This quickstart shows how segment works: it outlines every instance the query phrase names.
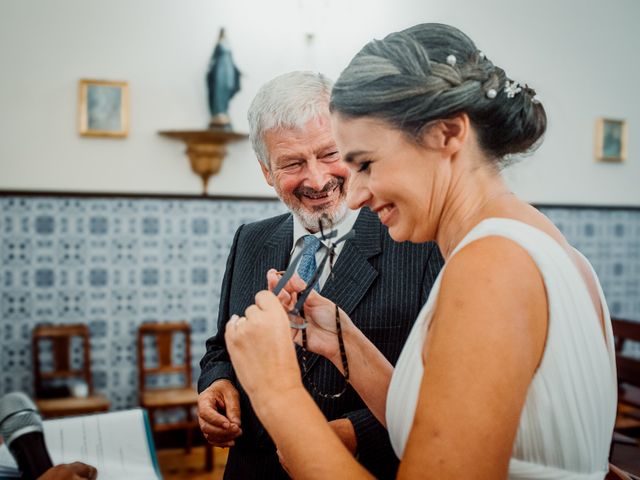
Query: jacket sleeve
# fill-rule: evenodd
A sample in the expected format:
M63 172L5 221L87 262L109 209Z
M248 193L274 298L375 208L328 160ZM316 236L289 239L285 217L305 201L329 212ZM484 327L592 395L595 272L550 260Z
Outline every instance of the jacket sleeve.
M383 426L373 415L367 408L346 413L343 417L349 419L354 427L357 443L357 456L360 463L378 478L395 478L395 474L398 466L399 461L393 452L387 431Z
M236 232L227 262L221 290L217 324L217 333L206 341L206 352L200 362L201 372L198 381L198 392L200 393L208 387L215 381L219 379L226 379L233 380L234 376L232 367L224 339L226 324L229 318L229 314L230 292L233 279L233 275L238 241L242 227L242 225Z

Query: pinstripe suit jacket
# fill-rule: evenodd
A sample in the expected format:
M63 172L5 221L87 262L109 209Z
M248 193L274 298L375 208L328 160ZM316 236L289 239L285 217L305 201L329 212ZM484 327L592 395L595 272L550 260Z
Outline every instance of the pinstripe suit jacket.
M392 363L396 361L412 325L423 304L442 265L442 258L435 243L416 244L393 242L375 214L363 207L354 226L356 237L345 244L333 268L334 275L327 280L320 293L338 304ZM292 248L293 220L290 213L239 227L236 233L227 263L221 293L218 320L218 333L207 341L207 350L201 361L201 373L198 383L199 392L205 389L214 381L223 378L232 380L240 391L243 435L236 440L236 445L230 452L224 478L241 479L288 478L279 465L273 444L252 409L248 398L239 386L232 369L224 341L224 329L229 318L233 313L242 314L254 301L255 293L266 288L266 272L269 268L286 269ZM337 369L326 359L310 353L307 359L307 372L305 384L328 420L350 418L357 435L359 461L378 478L394 478L397 467L397 460L392 451L386 431L367 409L362 401L351 387L338 399L326 399L316 394L309 386L310 380L324 393L338 392L344 382ZM310 447L323 451L309 439Z

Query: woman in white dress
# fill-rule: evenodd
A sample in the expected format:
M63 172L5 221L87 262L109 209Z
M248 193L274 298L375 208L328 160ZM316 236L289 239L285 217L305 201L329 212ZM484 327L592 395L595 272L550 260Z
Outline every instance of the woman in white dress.
M459 30L442 24L422 24L365 45L341 75L332 92L333 130L343 159L351 166L349 201L351 209L367 206L377 213L396 242L437 240L446 263L394 369L340 310L340 321L352 385L389 432L395 451L401 459L398 478L465 478L604 479L616 405L615 364L609 314L594 270L544 215L511 193L499 173L508 156L530 151L538 144L546 128L546 115L532 88L513 82ZM257 413L279 448L282 460L294 478L368 478L368 474L343 447L303 387L286 311L305 284L295 276L278 298L268 291L260 292L243 316L230 321L225 337L236 372ZM308 348L327 357L344 371L335 331L335 305L314 292L305 301ZM267 273L271 288L278 280L277 272Z

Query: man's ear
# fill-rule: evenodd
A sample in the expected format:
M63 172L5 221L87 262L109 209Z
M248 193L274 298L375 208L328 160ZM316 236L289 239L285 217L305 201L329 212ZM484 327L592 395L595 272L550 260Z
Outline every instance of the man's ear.
M426 128L422 138L423 143L427 148L440 150L449 155L457 153L463 146L469 134L470 123L468 115L464 113L454 117L435 121Z
M273 174L272 173L269 167L265 166L265 164L260 160L258 160L261 168L261 170L267 183L272 187L274 186Z

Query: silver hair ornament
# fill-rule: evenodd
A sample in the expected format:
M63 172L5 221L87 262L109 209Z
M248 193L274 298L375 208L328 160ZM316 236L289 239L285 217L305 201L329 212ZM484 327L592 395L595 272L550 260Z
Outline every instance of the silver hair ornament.
M507 95L508 98L512 98L516 95L522 91L522 89L518 82L514 81L510 82L509 80L506 80L504 90Z

